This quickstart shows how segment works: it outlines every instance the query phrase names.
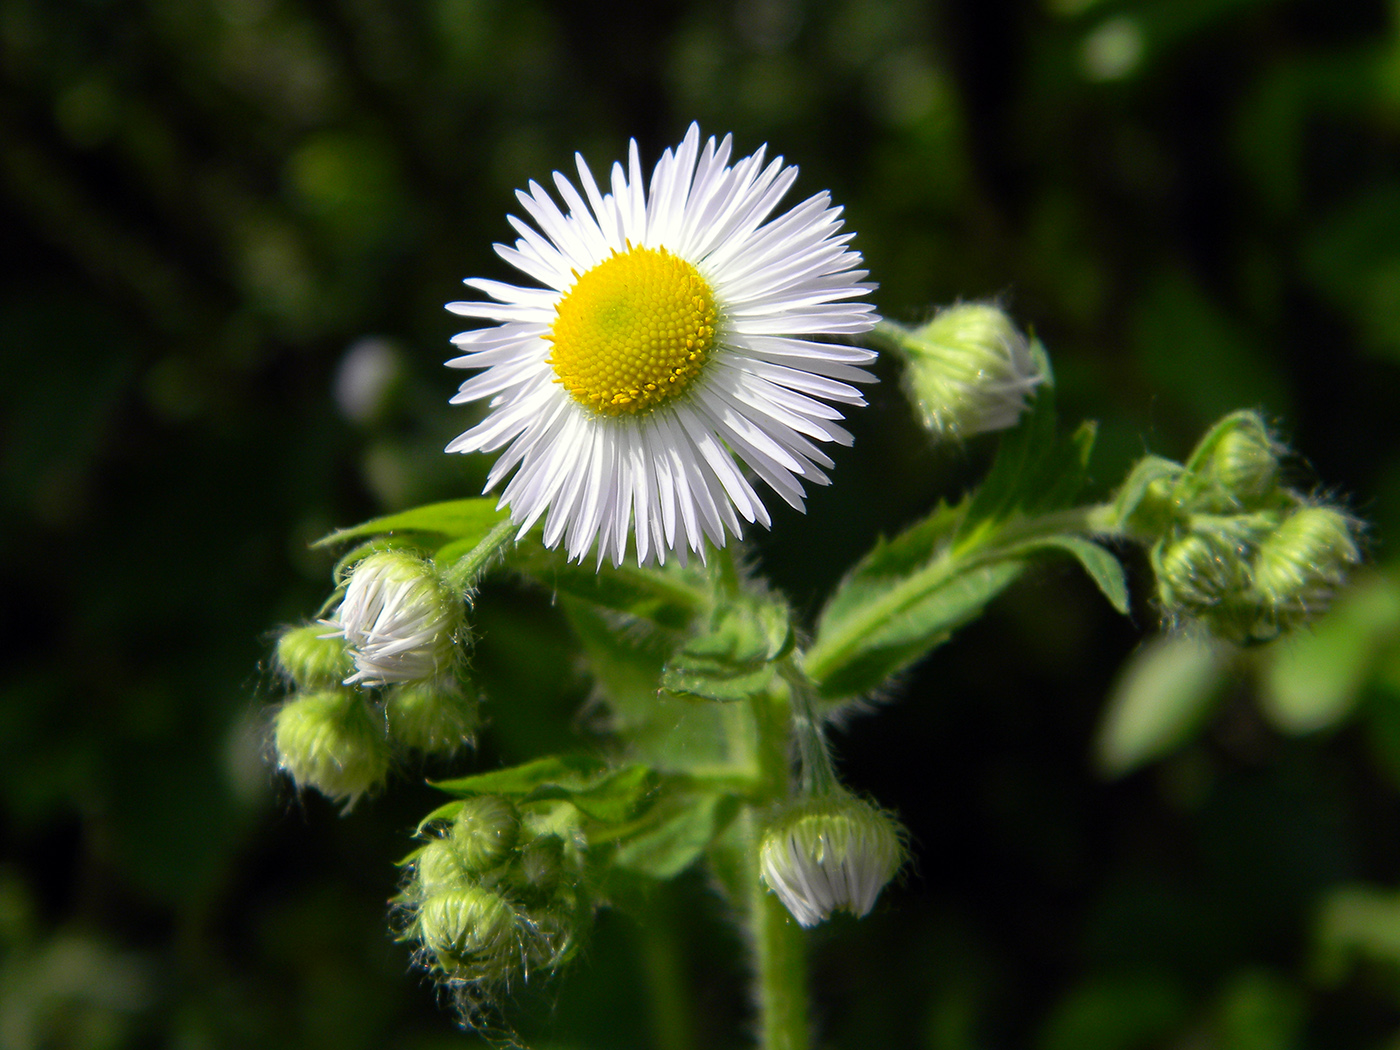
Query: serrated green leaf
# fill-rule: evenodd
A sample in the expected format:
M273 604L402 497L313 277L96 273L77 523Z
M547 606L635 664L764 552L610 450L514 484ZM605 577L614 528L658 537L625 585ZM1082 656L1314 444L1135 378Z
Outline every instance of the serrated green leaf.
M488 498L474 498L430 504L374 519L349 528L338 530L315 542L312 547L322 547L378 535L406 532L436 535L448 539L469 541L467 549L482 539L499 523L509 517L506 511L496 509L496 500Z
M660 688L673 696L725 703L746 700L765 691L771 686L776 670L772 665L766 664L752 671L737 671L724 668L698 669L693 666L687 669L667 668L661 677Z
M692 865L738 813L739 802L734 796L716 793L677 792L661 798L648 814L646 822L620 842L613 857L614 865L625 870L659 879L673 878Z
M464 796L480 794L493 794L511 797L527 795L546 785L579 788L606 772L608 767L601 759L583 755L546 756L517 766L452 780L433 782L433 786L447 793Z
M1005 553L1034 553L1042 551L1061 551L1075 557L1117 612L1126 615L1131 611L1125 575L1121 563L1113 553L1101 545L1085 538L1067 534L1039 538L1010 549Z

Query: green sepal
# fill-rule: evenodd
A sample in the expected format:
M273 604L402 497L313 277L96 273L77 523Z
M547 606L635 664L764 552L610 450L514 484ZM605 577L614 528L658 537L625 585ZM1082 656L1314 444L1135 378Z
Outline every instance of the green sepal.
M661 676L660 689L675 696L726 702L744 700L768 689L776 672L775 662L791 652L795 644L795 637L785 608L777 603L745 600L737 600L716 610L708 627L687 641L669 660Z
M440 537L440 542L423 544L430 547L437 547L448 541L462 542L464 554L483 539L495 526L508 517L507 511L496 509L496 501L490 498L480 497L429 504L373 519L352 527L335 531L312 544L316 548L330 546L356 539L405 532Z

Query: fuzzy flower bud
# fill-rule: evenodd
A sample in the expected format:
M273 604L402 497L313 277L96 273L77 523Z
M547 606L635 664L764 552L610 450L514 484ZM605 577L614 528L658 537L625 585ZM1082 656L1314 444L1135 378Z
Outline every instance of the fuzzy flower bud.
M467 956L477 956L488 961L506 956L515 945L516 910L507 899L490 889L477 885L466 885L459 888L431 896L421 904L418 915L418 929L424 945L443 961L454 961Z
M1256 589L1266 608L1282 629L1324 610L1351 567L1359 562L1360 554L1353 535L1353 522L1345 515L1330 507L1315 506L1298 509L1260 544L1254 563L1254 578Z
M327 636L323 624L308 624L298 627L289 628L279 637L276 648L276 660L281 670L301 689L323 688L340 684L353 670L353 664L342 639Z
M1200 467L1200 474L1213 490L1222 510L1255 508L1267 499L1276 487L1281 446L1274 439L1258 415L1253 412L1240 412L1229 417L1215 428L1210 436L1214 438L1207 457Z
M389 751L381 727L377 725L362 697L340 688L301 695L283 705L274 719L274 743L279 767L290 775L299 788L312 787L334 800L351 804L383 783L389 767Z
M398 744L428 753L450 753L465 744L470 744L480 721L479 704L475 696L469 696L455 677L448 676L419 683L409 683L394 688L389 694L386 705L390 735Z
M478 795L465 799L449 833L451 842L467 871L475 873L485 872L506 860L517 845L521 829L519 813L507 799L491 795Z
M357 669L345 682L378 685L422 681L447 673L455 661L457 637L463 626L463 606L430 561L403 550L387 550L370 554L353 568L341 606L330 624L347 642Z
M834 910L845 908L858 917L868 914L879 894L903 863L901 829L893 818L862 800L846 795L801 800L782 811L767 829L760 847L760 869L763 879L802 927L811 927L826 919Z
M1014 427L1027 405L1027 398L1044 377L1026 339L1003 310L987 303L966 303L944 309L922 327L900 333L897 342L906 360L906 388L928 429L941 436L960 438Z

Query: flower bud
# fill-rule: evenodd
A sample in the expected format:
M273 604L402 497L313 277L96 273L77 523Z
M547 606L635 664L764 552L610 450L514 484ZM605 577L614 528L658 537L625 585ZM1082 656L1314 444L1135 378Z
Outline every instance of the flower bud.
M461 888L469 882L469 876L460 854L448 839L435 839L429 841L418 853L414 862L414 881L411 887L412 894L419 899L425 899Z
M531 890L549 892L558 885L563 870L564 842L558 835L545 835L533 839L522 848L520 868L524 881Z
M520 818L514 806L504 798L490 795L477 795L465 799L450 831L450 841L468 872L479 873L487 871L505 860L517 844L520 832Z
M361 696L341 688L300 695L284 704L274 719L274 743L280 768L288 773L299 788L313 787L331 799L353 804L359 797L381 785L389 769L389 751L382 731Z
M1180 539L1162 544L1154 559L1161 603L1166 610L1193 616L1215 609L1232 596L1241 594L1248 588L1248 565L1237 548L1210 534L1192 533Z
M480 721L479 704L474 696L469 696L455 677L445 677L398 686L390 692L386 705L390 735L396 743L428 753L451 753L464 744L470 744Z
M859 917L868 914L880 892L902 864L901 828L892 817L863 801L848 795L801 800L782 811L764 834L759 857L761 876L799 923L808 928L826 919L835 910L844 908Z
M288 629L279 637L276 648L276 659L280 668L300 689L323 688L340 684L353 671L353 664L342 638L327 635L325 624L316 623Z
M1014 427L1026 407L1028 396L1045 377L1026 339L1003 310L986 303L966 303L944 309L921 328L902 332L897 341L906 359L905 385L926 426L939 436L962 437Z
M463 606L430 561L403 550L386 550L371 554L354 566L341 605L330 625L345 637L358 671L346 679L346 684L361 682L373 685L423 681L446 673L455 662L457 637L463 625Z
M467 886L434 895L423 901L418 912L418 931L425 946L435 954L446 969L472 956L495 960L507 955L517 942L516 931L517 914L510 902L494 891L478 885Z
M1353 522L1345 515L1331 507L1315 506L1298 509L1260 543L1254 564L1254 579L1258 594L1282 629L1324 610L1349 569L1360 560L1360 553L1353 536Z
M1227 513L1260 509L1277 491L1279 456L1285 450L1273 437L1256 411L1239 411L1231 414L1214 425L1198 444L1188 461L1177 498L1190 512Z

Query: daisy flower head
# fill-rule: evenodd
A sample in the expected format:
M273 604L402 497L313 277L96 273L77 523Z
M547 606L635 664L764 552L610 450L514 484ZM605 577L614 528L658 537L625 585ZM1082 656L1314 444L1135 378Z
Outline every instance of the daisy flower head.
M535 182L516 196L534 224L508 217L520 239L495 250L541 287L470 278L466 284L490 300L452 303L449 311L492 324L454 337L463 354L447 365L476 370L452 400L454 404L489 399L486 417L447 446L447 452L502 452L487 477L488 492L513 472L500 497L523 534L543 517L545 546L564 545L571 559L581 560L597 545L597 563L622 564L632 532L638 564L698 553L742 534L742 522L772 524L750 474L801 511L807 482L825 485L832 462L818 442L851 443L835 404L861 406L872 351L824 340L871 330L877 317L862 297L874 289L826 192L773 216L798 172L779 157L765 163L765 147L731 164L732 138L702 140L693 123L679 146L665 151L645 186L637 145L631 142L627 167L615 163L605 190L577 154L578 184L556 171L553 179L563 207Z

